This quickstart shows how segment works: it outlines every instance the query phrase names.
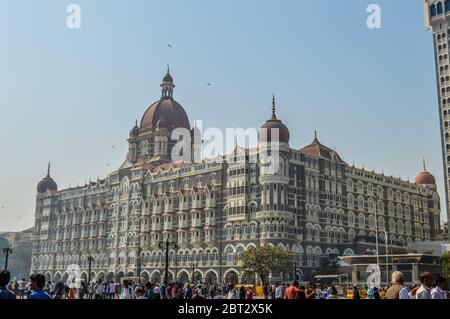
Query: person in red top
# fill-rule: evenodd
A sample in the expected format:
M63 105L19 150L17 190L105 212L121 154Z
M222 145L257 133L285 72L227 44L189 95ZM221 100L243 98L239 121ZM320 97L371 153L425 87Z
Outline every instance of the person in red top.
M253 299L253 291L252 287L249 287L247 290L246 295L246 299L251 300Z
M296 294L302 291L299 287L298 289L299 283L296 281L294 281L286 290L285 294L284 299L294 299L296 298Z

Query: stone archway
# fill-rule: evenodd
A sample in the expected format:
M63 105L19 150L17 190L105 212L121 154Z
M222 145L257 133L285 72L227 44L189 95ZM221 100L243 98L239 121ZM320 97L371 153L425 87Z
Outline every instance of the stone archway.
M156 284L161 282L161 275L159 271L154 271L151 275L151 283Z
M193 275L194 283L201 282L203 279L203 275L199 270L195 270Z
M55 283L57 283L61 281L62 280L61 275L61 273L60 272L56 272L53 279Z
M142 283L147 284L145 283L149 282L150 278L150 276L148 272L146 271L142 271L140 277Z
M189 281L189 273L188 275L187 271L183 270L184 271L180 271L178 275L178 281L181 283L188 283Z
M52 281L52 274L50 272L46 272L45 275L45 279L47 283Z
M114 277L115 277L113 272L109 272L106 277L106 281L111 281L115 279Z
M240 281L238 279L238 275L237 271L233 270L229 270L225 275L225 281L226 283L235 285L236 284Z
M116 282L120 283L121 281L121 277L122 279L125 275L123 271L119 271L116 275Z
M217 283L217 279L218 277L216 272L212 270L209 270L205 275L205 279L206 283Z

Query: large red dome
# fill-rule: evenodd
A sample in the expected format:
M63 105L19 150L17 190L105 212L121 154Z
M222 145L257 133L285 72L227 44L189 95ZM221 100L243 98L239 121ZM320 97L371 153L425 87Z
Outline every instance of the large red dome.
M141 130L146 129L152 129L156 128L158 122L164 113L164 121L168 129L172 130L176 128L183 128L190 129L190 125L188 117L185 111L182 106L171 97L165 97L160 100L153 103L145 112L141 120L140 127Z

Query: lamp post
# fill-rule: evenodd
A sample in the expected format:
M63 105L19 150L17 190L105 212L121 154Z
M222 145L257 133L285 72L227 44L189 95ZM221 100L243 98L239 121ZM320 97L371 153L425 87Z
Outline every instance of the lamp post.
M3 249L3 253L7 254L6 255L5 262L5 270L7 270L8 266L8 262L9 254L13 253L12 252L12 249L11 249L8 244L8 246L7 247Z
M195 268L196 268L198 264L194 261L192 263L192 278L191 280L194 285L195 281L194 283L195 280L194 276Z
M90 254L87 259L88 259L88 281L87 285L89 286L91 283L91 270L92 262L94 259Z
M164 280L164 284L166 285L168 284L168 280L169 262L169 248L171 247L175 249L179 246L174 242L169 241L169 239L168 238L165 242L163 241L162 241L158 243L158 247L161 249L165 249L165 267Z
M297 262L295 261L292 262L293 268L293 281L297 280L296 279L296 270Z

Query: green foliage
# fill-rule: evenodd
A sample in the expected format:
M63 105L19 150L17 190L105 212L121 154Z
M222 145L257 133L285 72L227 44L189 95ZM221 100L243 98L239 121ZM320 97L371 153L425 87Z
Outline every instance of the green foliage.
M449 278L450 272L450 252L446 252L448 253L444 253L441 257L442 275L445 277Z
M246 275L253 275L257 274L261 279L262 282L265 282L271 272L274 273L288 273L292 267L293 254L290 252L278 247L266 246L260 246L249 249L238 256L239 263Z

